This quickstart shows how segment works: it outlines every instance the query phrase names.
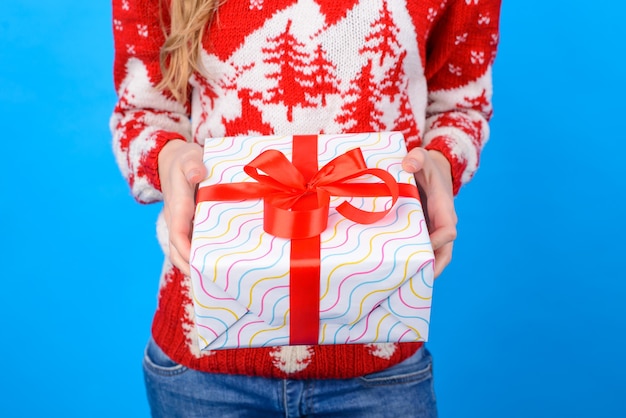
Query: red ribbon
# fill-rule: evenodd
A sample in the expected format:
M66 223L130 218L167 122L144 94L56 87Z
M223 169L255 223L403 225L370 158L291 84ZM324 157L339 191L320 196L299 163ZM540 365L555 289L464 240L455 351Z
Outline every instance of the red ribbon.
M396 202L399 196L419 198L417 188L408 184L400 184L385 170L367 167L359 147L337 157L318 170L316 135L293 136L293 157L291 162L278 150L266 150L244 167L244 171L256 181L205 186L198 190L196 201L234 201L263 198L264 202L264 230L272 235L291 240L290 281L290 345L302 344L311 345L318 343L319 328L320 233L326 229L331 196L358 197L375 197L390 196L392 200L388 210L370 212L359 209L345 201L336 207L338 213L357 223L370 224L382 219ZM368 174L379 178L383 183L356 183L351 180Z

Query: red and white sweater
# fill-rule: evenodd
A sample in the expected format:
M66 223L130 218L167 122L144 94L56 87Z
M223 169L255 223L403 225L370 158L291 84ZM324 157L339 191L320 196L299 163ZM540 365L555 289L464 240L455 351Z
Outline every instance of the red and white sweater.
M488 138L492 91L491 70L497 47L500 0L226 0L207 32L201 59L208 75L195 74L190 81L190 98L184 105L154 88L160 80L159 49L164 39L160 23L159 0L113 0L113 27L115 43L114 79L119 98L111 120L115 157L137 200L145 204L162 199L157 169L157 155L166 142L179 138L203 144L205 138L242 135L334 133L385 131L403 131L409 149L419 146L445 153L451 164L455 192L471 179L478 166L480 152ZM211 372L297 378L344 378L370 373L393 365L413 354L422 343L283 347L200 352L197 347L189 280L165 259L152 333L158 345L175 361L191 368ZM161 244L167 243L167 233L160 219L158 228Z

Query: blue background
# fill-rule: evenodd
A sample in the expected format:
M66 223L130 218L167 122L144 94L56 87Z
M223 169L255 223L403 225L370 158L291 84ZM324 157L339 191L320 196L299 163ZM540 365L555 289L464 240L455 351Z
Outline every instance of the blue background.
M436 384L441 417L626 417L625 299L626 295L624 173L624 106L623 29L624 4L607 0L555 2L528 0L503 2L501 25L501 45L495 69L495 116L480 172L456 199L460 222L453 263L436 284L430 347L435 356ZM109 1L5 1L0 16L0 119L2 123L2 162L0 166L0 311L0 415L4 417L147 417L140 364L153 310L161 258L153 232L158 205L142 206L133 201L112 157L108 119L115 101L112 77L112 42Z

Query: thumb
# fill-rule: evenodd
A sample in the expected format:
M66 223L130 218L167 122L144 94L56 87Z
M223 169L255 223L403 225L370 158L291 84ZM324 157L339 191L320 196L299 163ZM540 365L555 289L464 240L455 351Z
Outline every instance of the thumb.
M426 150L417 147L408 152L408 154L402 159L402 167L404 171L411 173L415 173L419 171L423 168L425 162L426 156Z
M181 158L181 170L189 183L193 185L197 184L205 178L207 174L207 170L203 163L202 158L202 153L198 150L194 150L187 153Z

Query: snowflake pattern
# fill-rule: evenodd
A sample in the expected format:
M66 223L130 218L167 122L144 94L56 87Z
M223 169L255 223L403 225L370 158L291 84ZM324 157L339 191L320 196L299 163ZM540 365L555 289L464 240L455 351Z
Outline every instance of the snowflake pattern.
M483 51L478 51L472 50L470 53L470 62L473 64L484 64L485 60L485 55Z
M456 66L451 63L449 64L448 65L448 69L450 73L458 77L462 76L462 69L460 66Z
M466 42L468 38L468 33L466 32L464 33L456 36L455 41L455 45L457 46L461 44Z
M140 36L146 38L147 38L149 34L148 30L148 26L143 24L137 24L137 31L139 35Z
M434 8L429 8L428 11L427 17L428 21L433 22L435 19L437 15L438 11Z
M249 10L262 10L263 8L263 4L264 0L250 0Z
M491 18L489 14L479 14L478 23L478 25L489 25L491 22Z

